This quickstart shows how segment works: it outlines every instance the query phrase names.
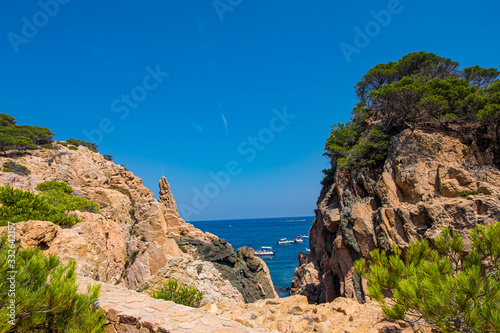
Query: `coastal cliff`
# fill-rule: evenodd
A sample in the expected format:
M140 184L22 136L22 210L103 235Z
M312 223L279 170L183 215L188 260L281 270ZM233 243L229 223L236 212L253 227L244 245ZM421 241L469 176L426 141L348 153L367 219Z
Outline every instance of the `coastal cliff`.
M309 231L310 254L301 253L291 286L291 295L305 295L310 303L330 302L339 297L354 298L363 304L367 299L366 281L356 275L353 264L363 257L370 263L370 252L377 248L391 253L394 244L405 254L411 242L427 239L432 247L442 228L447 227L457 232L464 240L466 250L471 248L469 230L479 225L488 225L500 220L500 126L498 111L500 84L497 78L500 72L494 69L483 69L478 66L458 70L460 64L430 53L416 52L407 55L398 61L378 65L369 70L355 87L359 103L353 108L351 121L333 126L325 147L326 155L330 157L331 168L325 171L322 190L317 201L316 218Z
M500 220L500 172L491 162L493 158L491 152L480 150L475 142L466 145L451 133L430 132L406 130L391 139L388 157L382 169L363 168L350 172L337 172L333 182L324 186L319 197L316 220L310 231L310 256L303 255L292 284L291 294L305 294L312 303L328 302L340 296L355 298L364 302L365 296L362 281L354 273L353 262L361 257L369 258L369 252L376 248L388 250L393 242L404 251L410 242L425 238L432 241L444 226L451 227L467 239L469 230L477 224L489 224ZM456 127L456 131L472 129L465 127Z
M44 181L54 180L68 183L74 190L73 194L93 201L99 205L99 213L75 211L71 213L83 221L65 229L49 221L25 221L16 224L16 235L23 246L40 247L44 252L56 254L64 263L75 258L78 273L82 276L132 289L150 293L156 288L161 288L161 284L151 284L153 280L158 282L158 273L164 279L175 278L180 265L199 267L194 272L201 272L192 279L179 279L183 283L205 291L204 303L223 301L250 301L277 297L266 264L254 255L252 249L241 249L236 255L231 246L217 236L203 232L183 220L179 215L175 201L166 178L161 178L159 200L155 199L152 191L142 185L142 180L126 169L106 159L100 154L82 146L77 149L69 149L64 145L54 143L51 149L37 149L21 155L11 154L7 157L0 157L0 164L11 161L24 166L30 171L30 175L20 175L10 172L0 172L0 185L9 185L15 188L37 192L36 186ZM216 249L211 256L195 254L184 247L186 239L200 247ZM217 256L238 259L238 267L218 264Z

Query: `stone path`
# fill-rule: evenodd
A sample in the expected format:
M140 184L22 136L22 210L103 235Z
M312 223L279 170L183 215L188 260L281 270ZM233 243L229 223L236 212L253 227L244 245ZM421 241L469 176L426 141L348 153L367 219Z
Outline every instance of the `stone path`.
M162 300L154 299L134 291L97 281L101 286L100 297L97 303L98 307L104 310L108 320L105 333L185 333L189 332L210 333L221 333L266 332L263 330L256 330L245 327L235 321L227 320L206 314L189 307ZM87 284L97 282L88 278L78 277L79 292L85 293Z

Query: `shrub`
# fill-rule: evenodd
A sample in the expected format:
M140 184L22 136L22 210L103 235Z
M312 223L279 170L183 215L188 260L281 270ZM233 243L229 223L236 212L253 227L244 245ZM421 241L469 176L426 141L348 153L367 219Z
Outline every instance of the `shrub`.
M187 287L181 284L177 280L169 279L167 283L164 284L162 290L153 292L151 297L158 299L162 299L175 302L175 303L184 305L192 307L198 307L203 299L203 293L198 291L195 287Z
M3 171L6 172L12 172L19 175L26 176L30 174L30 170L26 167L22 165L12 161L8 161L3 163Z
M401 259L401 251L394 244L392 250L394 254L389 256L379 250L370 252L373 262L367 274L364 258L355 263L356 272L368 279L368 294L380 303L385 314L391 319L403 319L412 322L422 318L427 322L445 332L500 332L500 312L497 307L500 301L500 223L485 227L478 225L475 230L470 230L473 248L467 255L464 250L463 240L456 231L451 232L448 228L442 228L442 235L437 237L434 244L437 250L431 250L427 240L410 243L405 256ZM391 295L391 301L387 303L383 295Z
M104 159L109 161L113 161L113 159L112 155L105 154L104 156L103 154Z
M98 204L90 200L76 196L68 194L74 191L67 183L55 181L48 181L37 185L37 189L45 193L40 194L48 198L50 204L64 211L76 211L76 210L85 212L98 213L100 208Z
M90 150L94 152L98 152L97 147L98 147L97 144L88 142L83 140L73 139L75 138L71 138L65 142L69 143L68 144L76 146L82 146L86 147Z
M99 205L90 200L67 194L64 189L72 189L66 184L67 188L63 185L53 188L45 183L38 184L37 188L47 188L40 194L35 194L30 191L25 191L8 186L0 186L0 202L2 205L0 208L0 226L6 226L10 221L14 223L31 220L35 220L50 221L62 227L71 226L80 221L77 217L69 214L70 211L85 211L97 213L99 209Z
M335 169L325 169L322 171L325 176L324 177L321 181L321 185L324 185L332 183L334 181Z
M104 326L106 318L102 310L94 310L93 305L99 296L100 285L87 285L87 294L78 294L74 259L66 265L62 265L55 255L45 256L39 248L15 249L14 259L12 259L13 242L7 241L7 235L5 232L0 241L0 300L0 332L14 332L93 333L104 332ZM9 307L11 300L15 300L15 312L11 318ZM14 290L8 278L13 277L11 271L15 271Z
M49 144L42 144L41 147L45 149L53 149L57 148L51 143L47 143Z
M376 127L373 127L367 136L360 139L354 147L350 149L347 157L338 159L337 161L339 169L349 168L359 166L373 164L385 160L386 158L389 145L389 136Z
M482 193L479 191L472 190L468 190L466 191L465 191L461 193L460 192L461 196L465 197L471 195L477 195Z
M78 150L78 147L71 145L67 147L69 148L67 149L74 150Z
M50 181L47 181L39 184L36 186L36 190L41 191L49 192L50 191L56 191L66 193L71 193L75 190L65 182L61 182L53 180Z

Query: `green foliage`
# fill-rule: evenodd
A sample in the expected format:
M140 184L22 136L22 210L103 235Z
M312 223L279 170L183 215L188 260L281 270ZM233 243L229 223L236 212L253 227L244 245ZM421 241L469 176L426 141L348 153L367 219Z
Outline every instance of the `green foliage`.
M69 144L68 149L73 150L78 150L78 147L71 145L70 146Z
M322 171L325 176L321 182L319 182L323 185L330 184L334 181L335 170L333 169L325 169Z
M476 66L464 68L463 73L462 71L463 78L467 81L469 85L473 85L481 89L483 89L490 85L493 81L497 79L500 74L500 72L493 68L487 68L489 69L482 68L476 65Z
M104 332L104 326L106 318L102 310L94 310L93 305L99 296L100 285L87 285L87 294L77 294L76 268L75 261L70 261L67 265L62 265L55 255L45 256L39 248L33 248L23 249L19 247L15 248L11 240L5 232L0 241L0 333L12 332L93 333ZM9 316L11 300L15 300L15 307L13 317ZM14 248L15 254L13 259L12 252ZM14 276L11 271L17 272ZM6 280L13 277L13 280ZM13 286L10 281L14 281Z
M469 190L465 191L459 194L464 197L471 195L477 195L482 193L479 191L472 190Z
M431 122L450 121L451 119L464 120L472 122L484 119L487 126L493 126L495 135L500 136L500 100L500 88L499 71L493 68L486 69L476 66L459 70L459 64L447 58L424 52L415 52L406 55L396 62L379 64L370 69L355 86L356 95L360 101L352 111L352 118L344 124L340 123L333 126L325 145L326 154L334 160L339 168L350 168L362 165L367 165L385 159L389 135L394 135L407 128L413 129L417 126ZM371 140L377 140L372 145ZM370 152L373 147L376 151ZM500 142L500 137L496 141Z
M37 126L33 126L24 125L20 126L17 126L18 133L22 136L24 136L32 140L34 144L39 145L52 143L53 141L52 139L54 135L49 129L43 127Z
M62 227L71 226L80 221L76 216L70 214L71 211L77 211L98 212L100 206L93 201L68 194L69 187L64 186L63 183L58 186L52 184L52 188L49 181L38 185L37 189L44 191L38 195L30 191L25 191L8 186L0 186L0 202L2 205L0 208L0 226L4 226L11 222L15 223L30 220L35 220L50 221Z
M192 307L198 307L203 299L203 293L198 291L195 287L187 287L181 284L177 280L169 279L167 283L164 284L162 290L153 292L151 297L158 299L162 299L175 302L175 303L184 305Z
M73 188L70 186L65 182L58 182L60 181L50 180L52 181L47 181L39 184L36 186L36 190L41 191L47 192L51 191L55 191L65 193L69 193L67 194L74 192Z
M113 161L113 159L112 155L105 154L104 156L103 154L104 159L108 161Z
M16 126L17 124L17 123L14 117L11 116L3 113L0 113L0 127Z
M316 224L316 218L312 221L311 228Z
M0 113L0 148L6 155L6 150L17 149L19 150L34 149L35 145L48 144L53 143L52 137L55 135L49 129L37 126L32 126L24 125L18 126L16 120L11 116L6 114Z
M97 144L88 142L83 140L73 139L75 138L70 138L70 139L66 141L66 143L77 147L79 146L83 146L94 152L98 152L97 147L98 147ZM73 149L74 151L74 148L70 148L72 147L70 145L69 149Z
M30 174L30 170L26 167L22 165L12 161L8 161L3 163L3 167L2 171L5 172L11 172L19 175L26 176Z
M45 144L42 144L41 147L45 149L56 149L56 148L53 144L49 143Z
M368 279L368 294L380 303L385 314L391 319L404 319L411 322L422 318L429 323L445 332L500 332L500 312L497 307L500 302L500 222L485 228L480 225L470 232L473 245L472 249L467 255L464 250L463 240L456 231L452 232L446 228L442 228L442 234L436 238L435 244L436 250L432 250L426 240L411 243L404 257L400 256L402 251L393 244L392 250L394 254L389 256L377 249L370 253L373 262L367 272L364 258L355 263L356 273ZM391 301L386 303L386 295L391 295Z
M357 144L349 150L349 154L344 158L337 159L338 168L341 169L364 165L370 165L385 160L389 144L389 136L376 127L373 127L367 136L360 139Z

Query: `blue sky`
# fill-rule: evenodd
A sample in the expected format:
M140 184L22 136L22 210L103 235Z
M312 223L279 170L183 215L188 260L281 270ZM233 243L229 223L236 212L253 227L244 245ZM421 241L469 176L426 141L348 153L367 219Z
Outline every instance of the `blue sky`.
M395 61L412 51L425 51L451 58L465 66L476 65L499 68L500 4L491 0L482 2L405 0L397 1L282 1L244 0L126 1L26 0L4 2L0 17L0 112L12 114L19 123L49 127L59 140L74 138L98 142L101 153L113 155L116 163L124 164L156 192L163 168L184 218L192 220L312 215L321 187L322 169L329 167L322 150L331 125L348 119L356 101L352 87L368 69L381 62Z

